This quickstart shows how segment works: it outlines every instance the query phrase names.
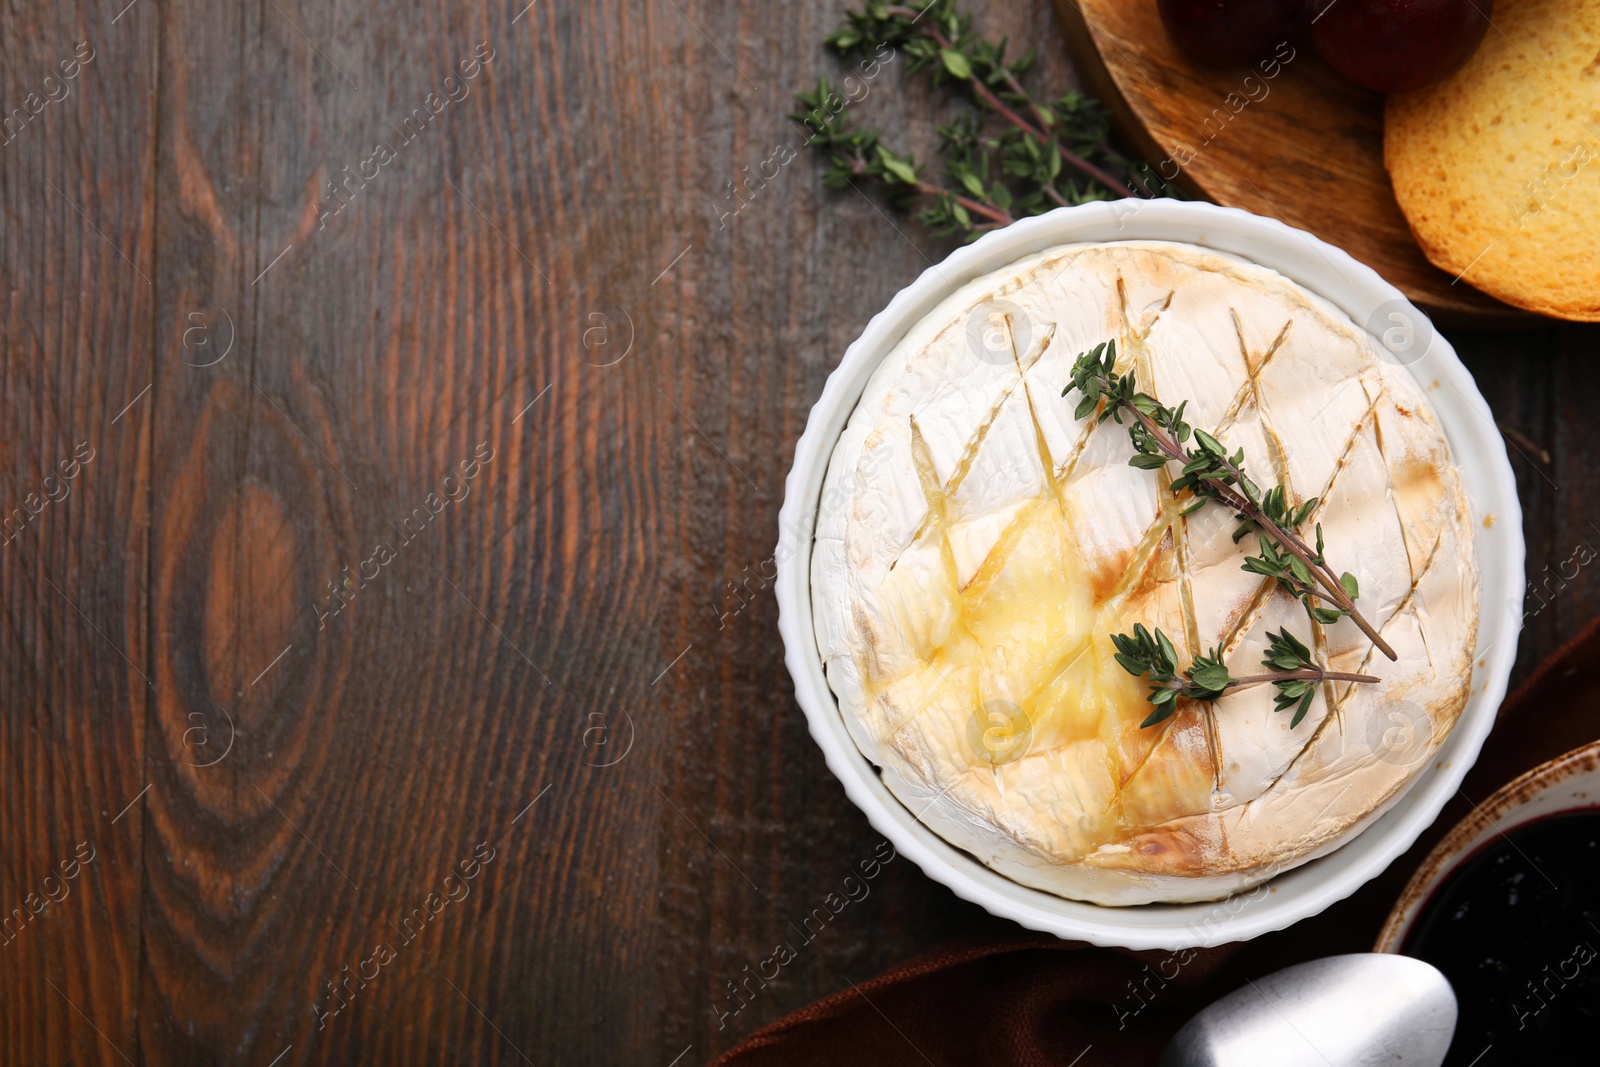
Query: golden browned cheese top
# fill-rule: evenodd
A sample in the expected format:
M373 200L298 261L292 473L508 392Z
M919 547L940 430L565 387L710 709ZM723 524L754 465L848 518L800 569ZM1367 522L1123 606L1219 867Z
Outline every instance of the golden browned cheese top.
M908 333L873 376L833 454L819 515L811 578L815 624L830 683L855 741L910 810L947 839L1017 881L1070 897L1111 904L1214 899L1337 846L1399 797L1455 723L1470 687L1477 590L1472 518L1424 389L1335 308L1271 271L1190 245L1134 242L1053 249L962 288ZM1076 355L1111 337L1142 388L1170 405L1187 399L1186 419L1238 449L1259 484L1284 483L1295 501L1320 498L1311 521L1324 527L1330 564L1359 578L1361 609L1400 655L1389 663L1348 619L1323 628L1269 581L1240 569L1255 542L1233 543L1234 515L1218 504L1184 517L1187 500L1164 490L1176 471L1135 470L1126 429L1073 419L1078 396L1061 397ZM1300 726L1274 711L1272 686L1235 691L1213 705L1188 704L1160 727L1144 728L1146 686L1115 663L1109 636L1141 622L1171 635L1183 661L1217 646L1235 674L1259 673L1268 631L1288 627L1331 669L1379 674L1379 685L1324 683Z

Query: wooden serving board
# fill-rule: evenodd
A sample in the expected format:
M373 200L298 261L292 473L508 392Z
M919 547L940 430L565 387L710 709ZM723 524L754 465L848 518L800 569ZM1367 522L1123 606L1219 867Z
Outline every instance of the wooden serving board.
M1168 180L1220 204L1275 218L1319 236L1369 265L1442 322L1472 325L1514 324L1529 317L1433 267L1416 244L1395 199L1382 157L1383 95L1356 86L1325 65L1308 40L1294 39L1279 49L1279 59L1252 66L1212 67L1192 59L1169 39L1153 0L1055 0L1073 57L1086 86L1108 106L1120 131Z

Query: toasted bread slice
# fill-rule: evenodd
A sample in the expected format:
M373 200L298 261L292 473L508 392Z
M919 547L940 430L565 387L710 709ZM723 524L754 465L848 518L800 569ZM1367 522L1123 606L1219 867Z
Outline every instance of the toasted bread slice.
M1481 47L1460 71L1439 83L1414 92L1391 96L1386 104L1385 159L1399 203L1419 244L1433 263L1470 284L1515 306L1571 320L1600 321L1600 0L1502 0Z

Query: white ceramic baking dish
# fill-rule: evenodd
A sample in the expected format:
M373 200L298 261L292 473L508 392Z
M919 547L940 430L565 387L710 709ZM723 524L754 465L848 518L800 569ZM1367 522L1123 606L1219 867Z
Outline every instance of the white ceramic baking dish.
M1492 726L1514 660L1522 613L1524 554L1520 506L1506 452L1491 413L1467 370L1427 318L1371 269L1309 234L1239 210L1192 202L1130 200L1059 209L991 233L924 272L869 323L829 378L796 449L780 516L776 593L787 664L809 728L850 798L899 851L959 896L1029 928L1102 945L1176 949L1247 939L1311 916L1348 895L1404 852L1455 792ZM870 376L905 333L961 285L1036 252L1071 242L1182 241L1236 255L1277 271L1331 302L1368 329L1429 393L1479 524L1480 612L1477 664L1466 708L1434 760L1382 816L1336 850L1224 901L1109 907L1068 900L1015 883L945 842L897 800L852 741L827 683L813 630L810 582L812 535L831 452Z

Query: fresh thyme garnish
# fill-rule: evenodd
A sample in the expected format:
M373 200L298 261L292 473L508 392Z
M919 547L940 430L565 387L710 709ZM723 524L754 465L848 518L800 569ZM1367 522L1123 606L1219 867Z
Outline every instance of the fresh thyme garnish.
M1128 462L1136 468L1155 470L1175 461L1184 465L1169 487L1174 492L1189 491L1195 499L1181 514L1189 515L1213 500L1234 510L1240 523L1233 536L1236 541L1253 529L1258 530L1261 555L1247 558L1242 569L1275 579L1280 587L1300 600L1311 618L1327 626L1347 615L1386 657L1395 661L1396 653L1354 605L1360 591L1356 578L1348 572L1336 575L1326 561L1320 523L1315 527L1315 550L1302 539L1296 529L1312 514L1317 498L1294 506L1282 485L1264 492L1243 473L1243 449L1230 452L1214 437L1182 420L1187 401L1172 408L1137 390L1134 371L1117 374L1114 339L1078 356L1062 396L1075 389L1083 394L1074 415L1081 420L1102 404L1097 424L1111 419L1122 425L1124 413L1130 416L1129 435L1136 453Z
M929 71L935 85L954 84L975 107L939 129L949 186L927 179L913 156L892 151L877 132L860 129L842 119L838 95L823 78L814 92L796 94L802 110L789 117L806 123L809 143L830 150L831 158L823 180L829 188L842 188L861 176L883 181L897 206L928 202L918 219L941 235L961 231L971 237L1056 207L1133 195L1175 195L1146 166L1143 173L1110 146L1106 112L1095 100L1073 89L1052 101L1037 100L1020 81L1032 64L1033 53L1006 61L1006 41L995 42L973 31L970 16L958 12L953 0L910 0L906 4L869 3L860 11L848 11L845 25L827 36L824 43L843 58L881 56L885 46L906 55L909 72ZM991 115L1004 124L998 135L985 133Z
M1169 638L1157 627L1153 636L1142 623L1134 625L1134 634L1112 634L1116 661L1131 674L1146 677L1153 684L1147 698L1154 708L1141 724L1141 728L1159 724L1175 713L1178 697L1205 702L1217 701L1230 690L1270 683L1278 688L1274 711L1296 708L1290 727L1299 726L1315 695L1316 687L1322 680L1340 680L1355 683L1375 683L1381 679L1370 675L1331 671L1315 663L1308 648L1285 629L1275 634L1268 631L1269 645L1262 665L1273 669L1270 673L1233 677L1215 647L1208 655L1196 656L1188 668L1180 673L1177 667L1178 654Z

